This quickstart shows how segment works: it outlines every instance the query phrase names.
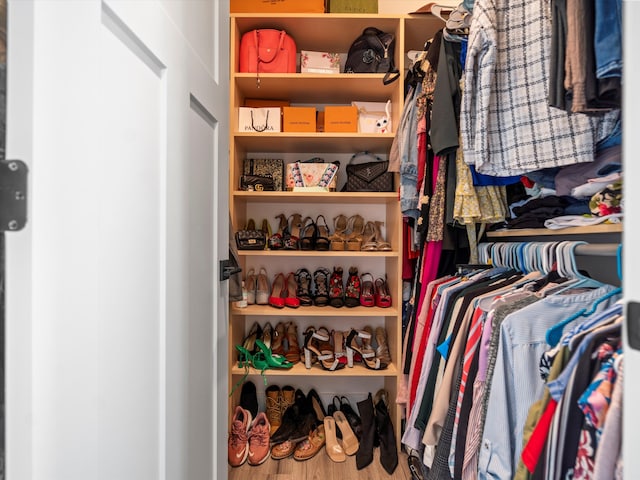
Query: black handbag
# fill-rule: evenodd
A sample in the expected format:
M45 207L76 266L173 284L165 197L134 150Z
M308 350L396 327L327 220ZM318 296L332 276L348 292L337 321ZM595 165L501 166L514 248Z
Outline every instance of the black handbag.
M349 49L345 66L345 73L385 73L383 83L387 85L398 79L400 74L394 63L395 37L393 33L384 32L374 27L367 27L360 36L356 38Z
M235 233L235 237L238 250L264 250L266 243L266 234L261 230L241 230Z
M352 156L346 167L347 180L343 190L347 192L390 192L394 191L394 173L388 171L389 161L382 160L381 158L368 152L360 152ZM375 161L353 164L354 159L364 156L375 159Z
M241 190L248 191L275 191L274 180L270 175L266 174L264 175L242 175L240 185Z
M284 188L284 161L281 159L268 159L264 158L256 159L252 158L243 160L243 174L246 175L262 177L272 177L273 187L268 189L269 190L282 191ZM267 190L266 188L262 190Z

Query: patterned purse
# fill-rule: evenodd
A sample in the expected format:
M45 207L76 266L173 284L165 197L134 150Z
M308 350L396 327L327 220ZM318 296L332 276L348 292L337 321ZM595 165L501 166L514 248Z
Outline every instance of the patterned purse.
M343 191L350 192L390 192L394 191L394 173L388 171L389 162L383 160L379 157L368 152L361 152L353 155L346 167L347 179ZM375 159L375 161L353 164L354 159L364 156Z
M266 243L266 234L261 230L241 230L237 232L235 236L237 247L240 250L264 250Z
M251 175L261 177L271 177L273 181L273 190L278 191L284 190L284 161L281 159L245 159L243 165L243 174L246 176Z

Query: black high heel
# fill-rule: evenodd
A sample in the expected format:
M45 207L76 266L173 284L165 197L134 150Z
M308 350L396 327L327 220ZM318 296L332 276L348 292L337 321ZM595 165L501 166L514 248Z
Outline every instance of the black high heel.
M321 330L317 330L311 326L306 329L305 334L304 348L305 366L307 369L311 369L312 361L312 357L314 354L323 369L331 371L345 367L335 357L334 350L329 341L330 336Z
M268 243L269 249L276 250L284 248L284 239L288 234L288 224L287 217L283 214L278 214L275 218L280 220L278 230L274 234L269 237Z
M315 222L316 227L315 250L322 251L328 251L330 248L330 238L329 229L324 216L322 215L318 215ZM323 219L321 224L320 219Z
M308 306L313 305L313 300L310 293L311 285L311 275L309 271L305 268L298 269L295 274L295 278L297 283L297 296L300 301L300 306Z
M374 349L372 348L370 343L372 335L368 332L363 330L360 331L352 329L346 339L347 363L348 367L353 367L353 358L355 352L359 353L366 368L374 370L381 370L386 369L388 365L384 363L377 357ZM362 345L358 344L357 339L359 337L362 341Z
M301 250L309 251L314 249L316 245L317 228L315 223L311 217L306 217L304 221L304 225L300 232L299 246Z
M315 270L313 275L315 287L314 292L314 304L317 306L326 306L329 302L329 283L330 273L328 269L322 267Z

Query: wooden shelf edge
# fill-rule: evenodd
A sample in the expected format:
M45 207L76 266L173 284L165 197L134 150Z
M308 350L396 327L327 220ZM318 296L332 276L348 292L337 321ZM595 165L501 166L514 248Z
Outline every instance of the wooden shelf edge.
M267 199L280 201L293 200L306 200L310 201L325 200L335 200L347 202L355 200L369 200L373 203L383 200L386 201L392 200L399 201L397 192L304 192L282 191L264 191L260 192L252 191L236 191L231 194L234 198L262 200Z
M534 236L553 236L576 235L595 234L618 233L623 232L623 223L616 224L604 224L580 227L572 227L555 230L544 228L520 229L504 230L487 232L487 237L492 238L511 237Z
M371 370L359 364L354 364L353 368L346 367L339 370L333 371L324 370L320 365L313 365L311 369L306 369L303 362L299 362L290 369L269 369L264 371L265 376L313 376L334 377L338 376L343 377L396 377L398 373L397 367L393 363L384 370ZM238 367L237 362L231 369L231 375L239 375L243 376L246 372L244 367ZM262 375L260 371L249 367L248 376L257 376Z
M365 257L369 258L376 257L389 257L394 258L400 256L400 253L396 251L335 251L336 250L320 251L312 250L308 251L276 250L238 250L239 256L245 256L250 257L254 256L263 257L330 257L334 258L339 257Z
M286 308L280 309L266 305L251 305L245 308L237 308L231 303L230 310L230 315L261 316L298 317L314 316L312 317L324 317L328 316L333 317L397 317L400 313L398 309L392 306L388 308L370 307L352 307L354 308L342 307L338 308L330 306L321 307L313 306L305 306L297 308Z
M271 133L249 132L240 132L236 131L231 134L235 137L244 138L280 139L285 138L308 139L342 139L346 138L363 139L384 139L393 140L395 136L395 133L368 133L346 132L281 132Z

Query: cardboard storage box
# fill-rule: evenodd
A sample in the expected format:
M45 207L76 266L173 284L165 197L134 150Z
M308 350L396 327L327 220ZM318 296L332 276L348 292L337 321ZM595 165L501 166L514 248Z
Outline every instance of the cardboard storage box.
M329 74L340 73L340 55L336 53L309 51L301 50L301 73L314 73Z
M378 0L329 0L329 7L328 9L329 13L378 13Z
M257 99L253 99L248 98L244 100L243 107L278 107L289 106L290 102L286 100Z
M325 0L230 0L230 13L325 13Z
M315 107L283 107L283 132L316 132L316 111Z
M356 106L326 106L324 112L324 132L357 132L358 130L357 122L358 118L358 111Z
M259 108L243 107L239 107L238 118L238 132L245 132L272 133L281 131L281 109L278 107L265 107Z
M392 125L391 102L367 102L353 101L352 105L358 108L358 133L389 133L393 132ZM387 118L386 124L382 125L381 119Z

